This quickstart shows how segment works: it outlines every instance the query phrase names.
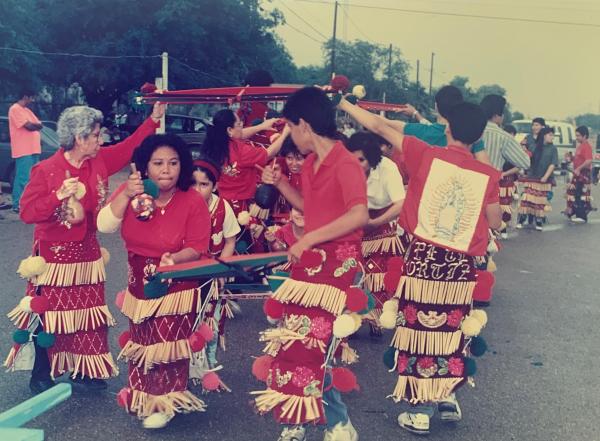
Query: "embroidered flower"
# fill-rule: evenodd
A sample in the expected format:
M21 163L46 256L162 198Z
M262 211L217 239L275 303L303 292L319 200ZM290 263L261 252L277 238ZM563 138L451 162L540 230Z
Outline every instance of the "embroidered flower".
M223 175L224 174L231 177L235 177L239 175L240 171L237 167L237 162L235 162L227 165L222 168Z
M399 374L405 373L404 372L409 365L409 361L410 361L409 357L403 354L402 354L398 356L397 361L397 370Z
M358 255L357 250L355 245L347 244L343 244L345 245L340 245L336 248L335 253L337 259L342 262L351 259L356 259Z
M448 360L448 369L451 375L456 376L462 376L464 371L464 364L462 360L457 357L453 357Z
M310 333L315 337L322 340L327 340L331 336L332 330L332 323L323 317L315 317L312 321L310 328Z
M407 322L412 325L417 322L417 310L414 306L410 305L408 305L404 308L403 313L404 311L404 316Z
M428 369L434 366L435 366L435 362L433 358L434 357L423 357L418 360L417 365L419 367L423 369Z
M460 309L456 309L451 311L448 315L447 320L447 325L450 326L457 328L460 324L463 318L463 314L461 310Z
M315 378L315 374L313 370L304 366L300 366L295 369L291 380L294 386L301 388L303 388L311 383Z

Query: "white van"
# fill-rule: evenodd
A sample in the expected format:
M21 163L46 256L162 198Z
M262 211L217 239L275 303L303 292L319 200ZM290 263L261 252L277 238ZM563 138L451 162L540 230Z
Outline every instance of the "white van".
M554 144L557 148L559 153L559 157L563 157L566 152L570 151L574 153L575 147L575 126L566 122L546 120L546 125L554 128ZM532 120L515 120L510 123L516 128L517 132L516 138L519 143L525 138L525 136L531 132L531 128Z

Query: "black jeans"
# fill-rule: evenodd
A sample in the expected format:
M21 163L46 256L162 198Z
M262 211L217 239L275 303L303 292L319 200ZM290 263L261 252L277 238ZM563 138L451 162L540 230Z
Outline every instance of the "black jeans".
M37 345L37 339L35 336L33 340L35 351L35 359L33 367L31 374L31 380L36 381L51 380L50 372L51 372L50 362L48 356L46 348L43 348ZM40 324L35 333L37 334L43 331L43 329Z

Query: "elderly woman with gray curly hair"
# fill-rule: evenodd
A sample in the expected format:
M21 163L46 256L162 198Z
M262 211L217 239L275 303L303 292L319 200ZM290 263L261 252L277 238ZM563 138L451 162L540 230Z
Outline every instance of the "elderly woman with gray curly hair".
M110 255L99 244L96 237L96 216L107 200L109 177L128 165L134 151L146 137L154 133L165 110L165 105L155 104L152 114L129 138L113 146L101 148L102 140L100 133L103 116L100 111L86 106L76 106L65 109L58 120L58 131L61 147L54 155L36 165L32 170L31 179L22 196L20 215L24 223L35 224L32 255L22 262L18 271L22 277L28 280L25 296L9 316L19 329L13 335L14 345L5 363L9 369L30 369L33 361L30 389L37 395L53 386L55 378L69 372L72 381L91 390L101 390L107 387L105 379L117 375L118 370L108 347L108 327L115 323L106 305L104 296L105 264Z

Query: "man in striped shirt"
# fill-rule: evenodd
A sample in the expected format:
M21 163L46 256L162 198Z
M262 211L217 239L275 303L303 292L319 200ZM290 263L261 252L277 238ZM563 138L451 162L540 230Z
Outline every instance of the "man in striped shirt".
M502 129L506 99L500 95L490 94L483 98L481 105L488 119L488 122L482 138L487 153L490 159L491 165L501 172L505 162L508 162L521 169L528 169L530 166L530 159L525 151L513 137Z

